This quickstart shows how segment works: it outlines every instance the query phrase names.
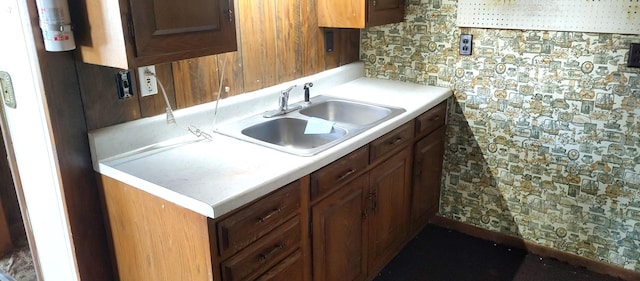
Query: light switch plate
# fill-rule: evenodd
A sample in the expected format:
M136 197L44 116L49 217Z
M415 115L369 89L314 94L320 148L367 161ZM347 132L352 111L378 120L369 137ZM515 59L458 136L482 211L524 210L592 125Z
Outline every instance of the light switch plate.
M472 35L470 34L461 34L460 37L460 52L459 50L460 55L471 55L472 51Z
M131 77L130 72L126 70L121 70L123 71L119 71L116 75L116 83L118 95L119 99L127 99L132 97L133 95L133 89L131 86Z

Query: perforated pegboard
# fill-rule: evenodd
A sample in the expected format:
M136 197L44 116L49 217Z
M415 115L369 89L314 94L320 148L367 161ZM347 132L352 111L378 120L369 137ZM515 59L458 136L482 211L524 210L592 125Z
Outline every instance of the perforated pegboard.
M472 27L510 29L546 30L631 34L640 34L640 0L458 0L458 8L457 25L461 27Z

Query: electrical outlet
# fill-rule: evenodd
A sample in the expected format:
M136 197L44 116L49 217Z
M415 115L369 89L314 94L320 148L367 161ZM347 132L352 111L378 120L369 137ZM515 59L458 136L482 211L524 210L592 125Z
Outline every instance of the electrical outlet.
M460 36L460 47L459 51L460 55L471 55L472 51L472 35L470 34L463 34L461 35Z
M629 67L640 68L640 43L631 43L630 48L627 65Z
M154 95L158 93L157 80L155 75L156 71L155 70L155 66L151 65L152 66L147 66L138 68L138 75L139 79L140 91L142 97L147 96Z

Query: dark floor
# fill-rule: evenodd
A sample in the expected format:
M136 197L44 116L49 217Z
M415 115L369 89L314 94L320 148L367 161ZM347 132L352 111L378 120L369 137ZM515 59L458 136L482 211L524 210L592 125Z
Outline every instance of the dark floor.
M613 277L592 272L580 267L572 266L554 259L544 258L530 254L523 250L510 248L495 244L491 242L435 226L429 225L396 256L382 271L374 281L419 281L423 280L444 281L508 281L512 280L523 281L553 281L557 280L568 281L574 280L585 281L599 281L622 280Z

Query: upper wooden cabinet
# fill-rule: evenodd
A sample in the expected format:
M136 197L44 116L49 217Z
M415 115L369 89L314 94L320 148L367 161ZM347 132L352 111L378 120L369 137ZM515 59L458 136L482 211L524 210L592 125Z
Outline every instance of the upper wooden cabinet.
M235 19L233 0L194 0L186 2L169 0L123 0L115 1L99 0L93 1L71 0L70 5L73 12L73 18L77 42L77 54L82 62L125 69L132 69L140 66L163 63L179 60L233 51L237 50Z
M319 27L349 28L362 28L392 23L402 22L404 18L405 0L317 0L317 8Z

